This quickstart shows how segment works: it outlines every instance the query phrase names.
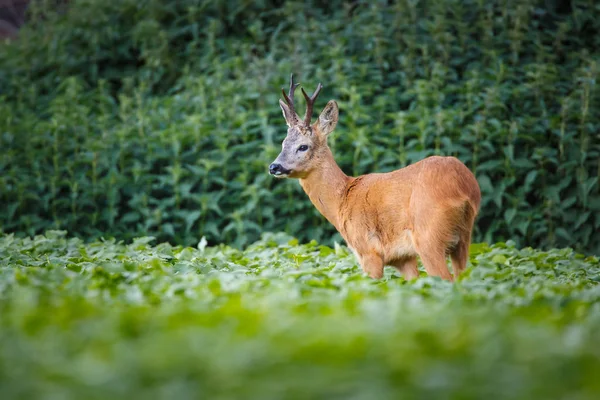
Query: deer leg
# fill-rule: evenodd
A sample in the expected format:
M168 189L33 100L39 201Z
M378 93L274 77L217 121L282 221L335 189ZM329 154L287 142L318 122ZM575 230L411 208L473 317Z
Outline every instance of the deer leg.
M454 275L455 280L463 272L466 267L467 262L469 254L470 238L470 234L464 236L468 236L461 238L454 249L450 253Z
M438 276L443 279L451 281L453 280L446 263L446 255L445 246L430 240L418 241L415 240L414 244L418 254L420 257L424 267L427 273L432 276Z
M423 214L419 225L415 227L412 237L414 247L421 260L428 275L441 277L442 279L452 281L452 277L446 263L446 259L448 244L450 236L443 228L450 225L449 217L435 212L430 212L430 217Z
M445 280L452 281L452 276L450 273L446 264L446 258L444 253L421 253L420 256L424 267L427 273L432 276L438 276Z
M369 275L372 279L378 279L382 278L383 274L383 270L384 266L382 257L376 254L372 253L370 254L362 255L360 258L360 264L363 271Z
M446 258L444 253L438 253L440 252L428 253L425 252L420 254L421 259L424 267L427 273L432 276L438 276L445 280L451 281L453 280L452 276L449 271L446 262Z
M390 265L396 268L403 276L407 280L411 280L419 277L419 272L417 266L417 261L416 257L407 257L391 261Z

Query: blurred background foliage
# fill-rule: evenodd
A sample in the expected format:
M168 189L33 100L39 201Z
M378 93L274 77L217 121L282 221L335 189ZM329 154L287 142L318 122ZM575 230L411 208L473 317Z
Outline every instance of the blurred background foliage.
M454 0L342 2L151 0L74 0L56 12L56 1L32 2L19 38L0 45L0 230L31 235L49 229L64 229L82 237L112 236L125 239L146 234L171 243L194 244L204 235L210 243L225 242L241 247L257 239L263 231L285 231L303 240L316 239L328 244L340 237L317 212L295 182L274 180L267 174L267 166L277 154L286 131L277 100L292 71L309 91L323 81L319 111L331 97L339 102L341 122L329 141L337 160L348 175L392 170L435 154L456 155L475 172L484 196L475 241L513 240L520 246L570 246L582 251L600 253L600 97L596 83L600 67L600 4L593 0L501 1Z

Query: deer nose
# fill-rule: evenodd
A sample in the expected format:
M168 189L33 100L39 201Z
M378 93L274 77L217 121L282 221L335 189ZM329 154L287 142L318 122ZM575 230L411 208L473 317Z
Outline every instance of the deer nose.
M283 169L281 165L276 163L272 163L269 167L269 170L270 174L274 175L278 175L282 173L282 169Z

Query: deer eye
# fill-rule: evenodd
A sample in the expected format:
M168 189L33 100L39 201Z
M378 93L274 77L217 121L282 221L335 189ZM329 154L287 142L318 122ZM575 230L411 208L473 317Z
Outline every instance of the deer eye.
M306 145L302 145L298 147L297 151L306 151L308 150L308 146Z

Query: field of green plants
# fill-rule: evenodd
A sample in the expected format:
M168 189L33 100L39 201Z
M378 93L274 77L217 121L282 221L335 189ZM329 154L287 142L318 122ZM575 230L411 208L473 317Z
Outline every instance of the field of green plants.
M0 43L0 399L213 399L537 399L590 400L600 398L600 95L600 4L593 0L496 0L298 1L41 0L30 3L26 22L17 39ZM434 154L457 156L475 173L483 193L467 271L454 284L426 276L408 282L391 268L380 281L365 277L352 254L294 181L276 181L266 173L287 131L277 102L291 72L311 91L319 81L325 85L315 109L334 98L340 106L340 122L328 141L343 171L352 175L396 169Z
M392 170L433 154L455 154L476 173L484 197L475 237L477 241L513 240L518 246L567 247L600 254L600 90L596 87L600 70L600 4L593 0L547 0L499 1L458 0L342 2L259 1L71 0L66 12L52 13L43 8L52 1L33 2L30 21L15 42L0 45L0 226L5 231L31 235L58 228L85 237L113 236L123 238L151 235L162 241L190 245L204 235L211 244L226 242L240 247L256 241L263 231L286 231L304 241L314 239L331 245L338 237L295 184L271 180L266 168L278 153L286 128L277 101L292 72L309 90L321 81L324 87L316 108L320 111L328 99L338 100L341 120L329 141L342 168L349 174Z
M153 238L140 238L127 245L113 240L86 243L56 230L42 236L20 239L11 234L0 237L0 369L1 398L96 399L137 398L376 399L597 399L600 394L600 259L582 256L570 250L537 251L529 248L517 250L512 243L472 246L470 267L456 285L425 276L409 283L390 270L380 282L362 276L352 255L343 246L327 247L313 242L303 245L285 235L267 235L243 251L226 246L208 247L203 240L194 248L154 243Z

